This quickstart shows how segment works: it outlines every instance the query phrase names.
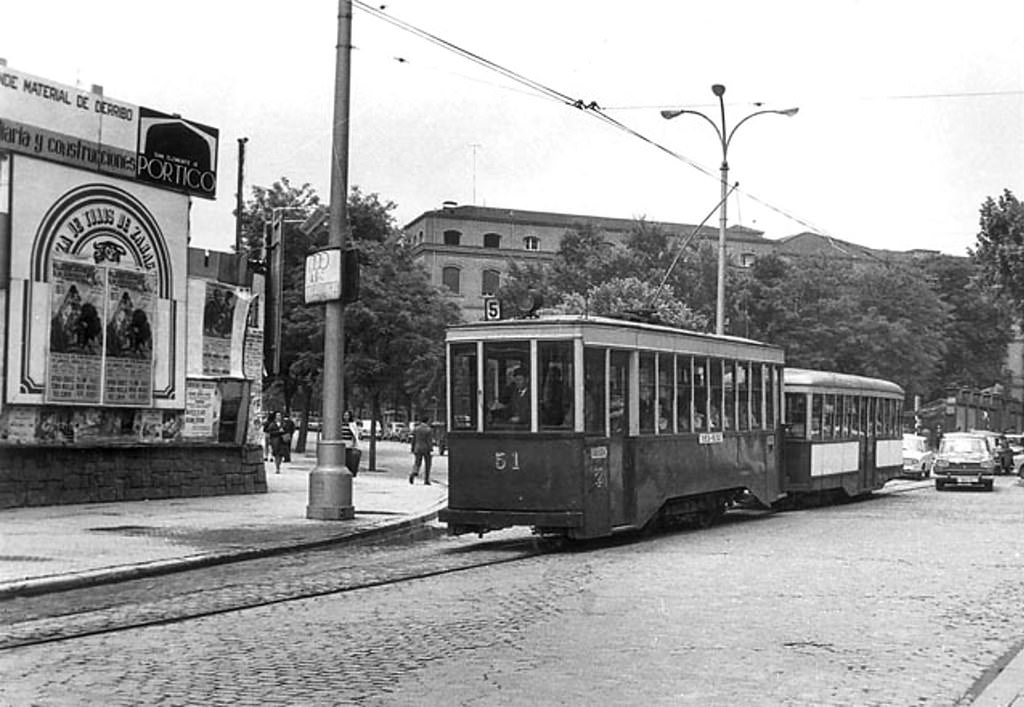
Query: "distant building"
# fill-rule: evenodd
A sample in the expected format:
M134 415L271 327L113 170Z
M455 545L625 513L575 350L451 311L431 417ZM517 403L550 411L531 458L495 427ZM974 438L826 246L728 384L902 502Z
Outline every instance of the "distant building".
M511 262L551 262L566 231L583 226L595 227L610 243L622 242L637 223L637 219L616 218L476 206L460 206L446 201L441 209L425 212L405 226L403 231L418 261L426 267L434 284L445 287L450 297L458 303L466 319L472 321L482 319L484 298L496 292ZM774 251L775 243L764 238L762 231L734 225L727 230L727 251L731 259L743 266L750 266L757 258ZM687 237L697 229L696 225L665 222L647 221L651 225L673 235ZM699 234L700 238L717 242L718 228L704 227Z

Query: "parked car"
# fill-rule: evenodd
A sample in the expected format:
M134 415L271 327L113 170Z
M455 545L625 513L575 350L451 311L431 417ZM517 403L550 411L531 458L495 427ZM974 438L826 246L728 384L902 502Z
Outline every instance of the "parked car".
M1013 474L1016 468L1014 462L1014 454L1010 446L1005 434L988 430L972 430L972 433L982 435L986 437L993 448L997 462L996 474Z
M359 429L360 439L369 439L371 432L371 419L362 419L357 422ZM377 441L383 439L384 433L384 426L378 421L374 430Z
M935 455L929 446L928 438L912 434L904 434L902 444L903 469L902 476L923 479L930 475Z
M322 423L320 417L310 416L307 422L307 427L308 431L313 432L320 432L322 428Z
M401 442L407 442L409 435L409 425L405 422L389 422L385 434L385 438L391 440Z
M999 466L996 449L989 435L958 432L945 434L940 443L931 472L935 480L935 488L940 491L950 486L963 487L974 487L992 491L994 484L994 476Z

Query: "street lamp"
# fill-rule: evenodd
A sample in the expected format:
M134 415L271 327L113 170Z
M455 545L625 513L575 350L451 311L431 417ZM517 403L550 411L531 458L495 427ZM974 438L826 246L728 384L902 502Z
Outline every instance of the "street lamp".
M713 93L718 97L721 117L720 125L702 112L684 109L661 111L661 116L665 119L669 120L685 114L691 114L701 117L713 127L719 139L722 150L722 160L720 168L721 178L721 191L716 311L716 334L720 335L724 334L724 309L726 246L726 219L728 190L727 185L729 168L727 158L728 148L736 131L743 123L756 116L766 114L777 114L791 117L798 112L799 108L791 108L783 110L758 110L744 117L732 129L727 131L723 96L725 92L725 85L715 84L711 87Z

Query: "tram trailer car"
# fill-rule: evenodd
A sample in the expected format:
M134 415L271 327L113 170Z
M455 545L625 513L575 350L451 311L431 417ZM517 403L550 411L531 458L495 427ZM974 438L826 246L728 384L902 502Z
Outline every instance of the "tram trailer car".
M826 371L786 368L784 373L785 439L783 447L784 473L782 484L787 493L787 505L810 505L837 501L870 493L902 474L902 432L901 425L904 390L896 384L885 380Z
M439 514L453 535L523 525L575 539L591 538L671 520L712 522L735 500L749 494L768 507L782 497L781 379L785 353L779 348L742 338L695 333L664 326L585 316L561 316L484 322L451 327L447 334L449 454L449 506Z

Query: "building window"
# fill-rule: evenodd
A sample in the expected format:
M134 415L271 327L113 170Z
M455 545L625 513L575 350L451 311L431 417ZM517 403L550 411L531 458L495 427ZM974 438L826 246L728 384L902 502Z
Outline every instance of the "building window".
M423 243L424 241L424 233L421 229L418 233L417 240L416 238L416 243Z
M746 252L741 254L740 263L741 267L746 268L752 267L756 259L756 255L750 252Z
M528 236L524 238L524 244L525 250L532 251L539 251L540 247L540 241L538 237L534 236Z
M501 235L496 233L485 233L483 239L483 244L484 248L501 248Z
M460 272L459 268L453 266L443 267L442 274L442 284L450 290L454 294L460 294Z
M492 296L496 294L500 285L500 273L495 270L484 270L482 278L482 296Z
M461 233L456 230L446 230L443 235L444 237L444 244L448 246L456 246L460 245Z

